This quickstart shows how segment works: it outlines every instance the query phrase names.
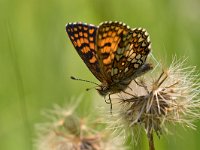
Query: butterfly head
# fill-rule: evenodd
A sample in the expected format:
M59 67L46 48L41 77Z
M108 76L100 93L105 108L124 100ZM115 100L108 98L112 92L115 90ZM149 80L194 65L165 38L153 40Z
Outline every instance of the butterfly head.
M110 89L108 85L106 84L101 84L101 85L96 88L96 89L101 96L105 96L109 94L110 93Z
M100 95L104 97L109 94L114 94L119 92L125 89L127 86L126 86L119 84L113 84L111 85L107 83L103 83L96 88L96 89Z

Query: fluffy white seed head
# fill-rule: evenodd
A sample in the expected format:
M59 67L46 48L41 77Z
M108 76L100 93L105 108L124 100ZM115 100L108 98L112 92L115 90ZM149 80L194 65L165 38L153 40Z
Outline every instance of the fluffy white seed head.
M113 121L111 120L108 121L111 128L118 132L119 134L127 132L128 133L137 140L138 131L140 131L144 129L147 135L148 136L154 132L159 136L166 131L170 130L169 125L179 124L185 127L195 129L194 121L200 118L200 101L199 97L200 89L199 76L196 72L194 67L186 67L185 59L179 59L181 60L174 59L169 68L158 67L157 69L142 78L137 79L137 83L133 82L130 87L126 92L130 94L125 93L120 95L118 107L116 110L113 110Z
M99 122L99 117L92 113L93 116L87 115L87 117L78 117L76 113L78 106L76 103L73 103L65 109L57 106L52 110L44 112L49 119L51 120L47 123L37 124L37 131L38 135L37 139L35 143L36 149L41 150L114 150L118 149L121 150L125 150L125 149L122 143L122 140L118 138L114 142L110 132L104 130L106 125ZM74 102L76 101L78 100L74 100Z

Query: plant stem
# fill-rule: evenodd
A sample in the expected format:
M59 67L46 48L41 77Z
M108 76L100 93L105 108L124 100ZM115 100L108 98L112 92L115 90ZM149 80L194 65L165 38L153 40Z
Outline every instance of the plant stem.
M150 150L155 150L154 144L153 133L151 131L148 135L149 149Z

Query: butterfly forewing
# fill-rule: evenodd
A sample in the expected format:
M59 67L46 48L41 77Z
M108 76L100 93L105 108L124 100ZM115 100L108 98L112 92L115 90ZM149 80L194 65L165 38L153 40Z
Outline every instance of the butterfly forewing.
M90 25L82 23L70 23L66 25L66 32L67 32L69 37L75 48L78 53L87 66L97 79L102 82L103 81L103 77L102 77L99 64L96 53L95 48L96 41L96 37L97 27L93 25Z
M128 34L128 30L124 25L117 22L103 22L99 27L97 34L97 54L99 58L99 62L102 69L103 74L106 80L109 84L114 82L113 81L112 78L113 72L112 72L114 65L115 62L114 61L116 58L116 53L120 43L122 41L122 37Z

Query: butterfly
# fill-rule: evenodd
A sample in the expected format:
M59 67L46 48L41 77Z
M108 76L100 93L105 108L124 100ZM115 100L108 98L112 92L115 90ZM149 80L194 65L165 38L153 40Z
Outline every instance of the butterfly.
M96 89L100 95L104 96L121 92L126 90L131 81L144 74L153 68L150 63L146 63L146 59L151 50L151 44L148 33L145 29L139 28L130 29L130 27L125 24L121 22L114 22L110 21L108 22L104 22L97 26L90 24L83 23L79 22L75 23L68 23L66 26L66 31L68 35L76 50L82 59L89 69L93 74L101 83Z

